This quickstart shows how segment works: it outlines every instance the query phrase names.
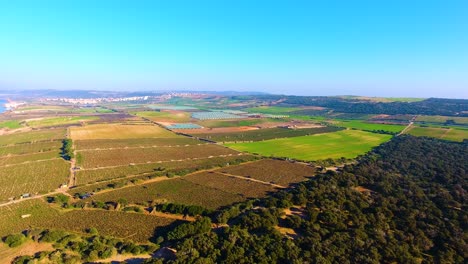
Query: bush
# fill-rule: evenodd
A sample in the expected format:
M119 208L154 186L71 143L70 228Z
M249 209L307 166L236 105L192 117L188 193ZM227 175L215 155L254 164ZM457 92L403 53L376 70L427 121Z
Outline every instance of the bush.
M4 242L10 247L17 247L24 243L26 240L26 236L20 233L21 234L13 234L6 237L5 236Z

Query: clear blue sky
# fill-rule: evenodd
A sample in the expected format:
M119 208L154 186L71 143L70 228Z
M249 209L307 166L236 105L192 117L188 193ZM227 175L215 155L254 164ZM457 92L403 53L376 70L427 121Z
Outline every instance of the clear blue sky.
M185 1L169 0L165 1L73 0L47 1L0 0L0 88L27 89L46 88L67 89L138 90L166 90L177 89L200 90L251 90L290 94L325 95L348 94L377 96L448 97L468 98L468 0L377 0L361 1L345 0L273 1L251 0Z

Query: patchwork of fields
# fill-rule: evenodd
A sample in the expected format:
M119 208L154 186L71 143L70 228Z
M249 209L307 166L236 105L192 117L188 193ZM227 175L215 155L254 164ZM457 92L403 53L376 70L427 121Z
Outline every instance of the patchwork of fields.
M454 141L462 142L463 140L468 139L468 129L443 128L437 127L429 127L413 126L405 133L415 136L423 136L430 137L447 140Z
M160 127L151 124L145 125L114 124L98 124L94 125L91 125L79 127L72 127L70 130L71 138L74 140L81 140L104 139L115 139L138 138L167 138L176 137L178 136Z
M345 130L336 132L307 136L268 140L259 142L243 143L229 143L225 145L236 150L257 153L264 156L285 157L302 160L308 160L337 159L342 157L347 158L354 158L369 151L374 147L389 140L392 136L383 134L378 134L356 130Z

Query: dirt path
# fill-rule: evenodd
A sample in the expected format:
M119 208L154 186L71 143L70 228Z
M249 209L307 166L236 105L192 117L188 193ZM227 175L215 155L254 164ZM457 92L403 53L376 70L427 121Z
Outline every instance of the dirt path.
M270 185L274 187L284 189L288 187L286 187L281 185L275 184L268 182L263 181L252 178L250 178L242 176L226 173L221 172L211 171L217 174L225 175L226 176L233 177L237 178L254 182L262 183L263 184Z
M398 134L396 135L399 136L405 133L413 126L414 122L412 121L407 125L409 126L407 126Z

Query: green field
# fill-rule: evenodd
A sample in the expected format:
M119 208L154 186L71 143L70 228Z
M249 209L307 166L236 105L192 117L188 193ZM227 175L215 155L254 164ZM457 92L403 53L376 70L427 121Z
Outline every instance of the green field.
M77 124L81 122L91 121L98 120L99 118L95 116L71 116L69 117L55 117L39 119L35 120L27 121L27 124L31 127L46 127L62 125Z
M402 125L383 124L371 123L370 123L357 120L336 120L338 121L333 121L332 123L338 126L355 129L369 131L379 131L379 130L393 133L397 133L401 131L406 127Z
M288 114L289 112L293 112L299 110L300 110L300 108L288 107L267 106L266 106L258 106L260 107L247 108L242 110L244 110L253 113L275 114Z
M448 120L452 120L455 124L461 124L468 125L468 117L463 117L443 116L427 116L421 115L416 118L416 121L419 122L436 123L445 124Z
M15 120L11 120L9 121L0 121L0 128L4 128L13 129L21 128L22 126L20 122Z
M40 130L28 132L15 133L1 136L0 139L0 146L3 145L26 143L40 141L49 141L64 138L66 133L65 129L43 129L45 130Z
M255 119L251 119L231 120L209 120L197 121L196 123L204 127L214 128L223 127L230 127L249 126L253 126L269 122L280 122L285 120L266 118L262 119L258 118Z
M4 146L0 147L0 156L9 155L15 155L28 154L40 152L46 152L54 150L59 150L59 149L62 145L61 141L55 140L57 141L46 141L34 143L30 143L20 144L9 146Z
M230 143L225 145L240 151L245 151L266 156L287 157L302 160L320 160L330 158L335 159L343 157L348 158L354 158L369 151L374 147L391 139L391 135L378 134L356 130L345 130L336 132L306 136L268 140L259 142L243 143Z
M224 142L247 141L258 141L279 138L294 137L301 136L324 133L334 132L339 130L342 128L330 127L318 127L316 128L293 129L285 128L267 128L263 129L253 130L225 133L217 133L195 134L194 135L200 138L204 138L210 140L218 142Z
M436 138L441 139L461 142L465 139L468 139L468 129L443 128L435 127L428 127L414 126L406 133L415 136L423 136Z

